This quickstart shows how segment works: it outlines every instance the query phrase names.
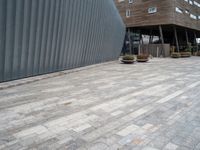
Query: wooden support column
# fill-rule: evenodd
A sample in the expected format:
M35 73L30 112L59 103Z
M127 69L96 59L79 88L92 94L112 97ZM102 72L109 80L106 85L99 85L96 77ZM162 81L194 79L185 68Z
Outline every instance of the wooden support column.
M189 45L189 41L187 29L185 29L186 39L187 47Z
M159 54L163 55L164 47L164 40L162 27L163 26L159 25L159 29L160 35L162 46L161 53Z
M153 36L149 35L149 40L148 44L151 44L151 41L152 37Z
M152 29L150 29L149 40L148 46L147 49L148 55L150 52L150 44L152 44Z
M139 33L139 41L138 54L139 56L141 53L141 31L139 31L138 35Z
M194 32L194 41L196 45L197 49L198 52L198 44L196 40L197 38L195 30Z
M173 29L174 27L174 33L175 37L176 45L177 52L180 52L178 39L176 27L174 25Z
M141 33L141 29L140 31L140 36L139 34L140 38L140 54L143 54L144 52L143 45L144 43L143 38Z
M154 35L152 35L151 42L152 44L154 40Z
M152 44L152 28L150 31L149 40L149 44Z
M131 47L132 49L132 45L130 32L130 28L128 28L128 33L129 45L129 53L132 54Z
M133 33L132 40L132 44L131 42L132 46L133 52L132 50L133 53L131 54L135 54L134 48L135 44L134 46L135 37L135 33L134 35L135 30L133 28L132 33Z
M142 34L140 34L141 42L142 40L142 46L144 43Z

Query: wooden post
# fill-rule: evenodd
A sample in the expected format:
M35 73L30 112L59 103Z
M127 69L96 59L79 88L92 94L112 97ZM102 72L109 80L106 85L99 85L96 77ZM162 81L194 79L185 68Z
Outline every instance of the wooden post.
M129 53L132 54L131 48L132 46L130 45L132 45L130 32L130 28L128 28L128 33L129 45Z
M138 55L142 54L141 53L141 45L139 43L138 51Z
M141 32L139 31L138 35L139 33L139 42L138 51L138 55L140 55L141 51Z
M140 34L142 43L143 46L144 43L142 34Z
M151 43L153 43L154 37L154 35L152 35Z
M189 42L187 29L185 29L186 38L187 46L189 45Z
M147 47L147 51L149 55L150 49L149 51L150 45L152 42L152 28L150 31L149 38L149 42Z
M159 56L159 47L157 45L157 59Z
M151 44L151 41L152 37L153 36L149 35L149 40L148 44Z
M196 33L194 30L194 41L196 45L197 49L198 52L198 46Z
M162 27L163 26L159 25L160 36L162 44L161 55L163 55L164 47L164 40Z
M132 43L133 55L135 54L134 47L135 46L134 43L135 39L134 28L132 31L133 35L132 37L132 41L131 45Z
M152 42L152 28L150 31L149 40L149 44L153 43Z
M176 47L178 52L180 52L179 48L179 44L178 39L176 27L174 25L173 29L174 27L174 32L176 43Z
M139 34L140 38L140 43L139 41L140 45L140 55L142 53L143 55L143 46L144 42L143 44L143 38L141 33L141 29L140 31L140 36Z

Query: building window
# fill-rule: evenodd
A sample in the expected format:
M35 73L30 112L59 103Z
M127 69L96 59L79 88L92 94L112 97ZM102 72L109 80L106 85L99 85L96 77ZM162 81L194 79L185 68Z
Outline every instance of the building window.
M197 20L197 16L196 16L192 14L190 14L190 18Z
M157 7L151 7L148 9L148 13L151 14L158 12L157 11Z
M189 14L189 10L185 10L185 13L188 14Z
M128 10L126 10L126 16L128 19L131 15L131 12L128 8Z
M197 5L195 6L200 7L200 3L199 3L196 1L194 1L194 5Z
M133 0L129 0L129 3L133 3Z
M177 7L176 8L176 12L181 13L182 15L183 11L183 10Z

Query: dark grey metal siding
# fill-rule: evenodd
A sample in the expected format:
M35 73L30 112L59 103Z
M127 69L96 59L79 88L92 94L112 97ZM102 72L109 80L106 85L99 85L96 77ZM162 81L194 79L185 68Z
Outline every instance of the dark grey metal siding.
M119 55L123 44L123 40L125 32L125 27L115 6L113 0L0 0L0 82L32 76L47 73L84 66L102 62L116 59Z

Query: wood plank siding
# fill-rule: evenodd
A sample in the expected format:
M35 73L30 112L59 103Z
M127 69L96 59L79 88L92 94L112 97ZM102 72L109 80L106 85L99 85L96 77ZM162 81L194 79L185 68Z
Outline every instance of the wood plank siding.
M131 4L128 0L115 0L115 2L124 21L127 27L140 27L145 26L166 25L176 25L200 31L200 6L196 6L198 4L200 5L200 0L187 0L175 0L133 0ZM155 8L158 10L154 13L150 13L148 12L149 8ZM130 17L126 17L126 11L127 11L130 10ZM192 16L189 15L195 15L196 19L190 17ZM182 12L177 12L176 9L178 9ZM190 1L192 1L192 4L190 4ZM195 2L196 4L193 3Z

